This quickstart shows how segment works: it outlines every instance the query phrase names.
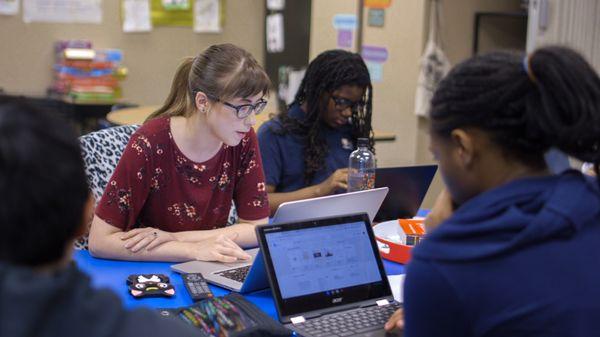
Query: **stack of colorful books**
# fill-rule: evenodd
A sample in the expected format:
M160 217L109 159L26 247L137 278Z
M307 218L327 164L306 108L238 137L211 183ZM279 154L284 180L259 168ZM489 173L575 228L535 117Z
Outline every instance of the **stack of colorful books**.
M91 41L81 40L71 40L67 41L59 41L55 45L56 62L54 66L54 80L49 92L60 95L70 102L83 104L88 103L109 104L117 102L122 95L120 83L126 76L126 69L121 64L123 57L121 50L117 49L93 49Z

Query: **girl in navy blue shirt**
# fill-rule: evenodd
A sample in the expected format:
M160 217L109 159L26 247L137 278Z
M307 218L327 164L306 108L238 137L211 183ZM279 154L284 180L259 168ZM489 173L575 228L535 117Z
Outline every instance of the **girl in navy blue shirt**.
M600 195L598 181L573 170L551 176L544 160L544 152L554 147L578 159L598 164L600 160L600 79L591 66L575 51L560 47L540 48L527 57L501 52L475 57L457 65L441 83L432 100L430 135L430 149L437 161L448 192L444 209L454 210L413 250L413 257L407 268L404 296L405 336L484 336L488 337L505 336L596 336L600 320L600 248ZM389 329L402 324L400 311L385 326Z
M294 100L287 110L262 125L258 132L259 144L264 167L270 208L272 213L284 202L328 195L347 188L347 169L349 156L353 149L358 137L368 137L373 148L371 121L371 111L372 89L368 70L360 55L342 50L330 50L320 54L310 63Z

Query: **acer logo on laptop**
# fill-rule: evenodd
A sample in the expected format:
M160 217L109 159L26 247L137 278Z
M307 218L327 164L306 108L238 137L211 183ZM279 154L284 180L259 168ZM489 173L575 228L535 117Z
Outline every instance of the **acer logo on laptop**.
M337 297L339 298L334 298L332 299L332 303L341 303L343 299L343 297Z

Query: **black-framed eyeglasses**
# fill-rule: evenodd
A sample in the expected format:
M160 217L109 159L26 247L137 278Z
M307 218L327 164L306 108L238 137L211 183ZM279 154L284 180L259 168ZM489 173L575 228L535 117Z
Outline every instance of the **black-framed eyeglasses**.
M222 103L222 104L235 110L237 118L242 119L247 118L253 111L257 115L263 111L267 104L267 100L262 98L254 104L248 104L234 105L230 103L221 100L217 97L212 95L207 95L207 97L215 101Z
M332 95L330 96L334 102L335 106L336 109L341 111L345 110L349 108L353 111L356 111L362 109L365 105L365 104L364 100L354 101L348 99L346 98Z

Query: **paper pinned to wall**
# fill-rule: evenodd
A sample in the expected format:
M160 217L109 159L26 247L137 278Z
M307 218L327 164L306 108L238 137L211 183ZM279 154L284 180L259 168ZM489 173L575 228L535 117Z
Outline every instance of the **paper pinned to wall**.
M384 27L385 19L385 11L384 9L376 8L370 8L368 11L368 18L367 20L368 26L373 27Z
M284 101L287 106L292 103L304 77L305 72L307 68L295 69L293 67L285 66L281 66L279 70L279 80L278 95L280 99Z
M285 0L267 0L267 9L275 11L276 10L283 10L285 7Z
M333 16L333 21L332 23L335 29L339 30L343 29L348 30L356 30L357 26L357 16L354 14L337 14Z
M23 5L23 19L25 23L36 22L65 23L91 23L100 24L102 21L102 15L101 0L24 0Z
M347 29L341 29L337 31L337 48L346 48L351 49L353 46L354 37L353 30Z
M368 8L377 8L384 9L390 7L392 1L390 0L365 0L364 2L364 6Z
M221 32L221 24L220 15L221 11L220 4L220 0L196 0L194 8L194 32L202 33L206 32L210 32L214 33Z
M194 12L192 6L190 6L186 9L168 9L164 7L162 0L150 0L150 13L152 25L155 27L158 26L174 26L193 27Z
M149 0L123 0L122 6L123 14L123 32L148 32L152 30L152 25L150 17L150 5Z
M186 10L190 9L190 0L162 0L162 4L166 11L167 10Z
M283 51L285 47L284 44L284 30L283 15L279 13L268 15L266 19L266 36L267 52L272 53L278 53Z
M361 54L367 66L372 82L381 82L383 79L383 64L387 61L388 57L388 52L387 48L379 46L363 45Z
M383 81L383 64L369 61L365 61L372 82L379 82Z
M334 28L337 32L337 40L336 47L341 49L352 50L354 47L354 33L357 27L357 18L355 14L336 14L333 18L332 23Z
M0 15L14 15L18 14L19 8L19 0L0 0Z

